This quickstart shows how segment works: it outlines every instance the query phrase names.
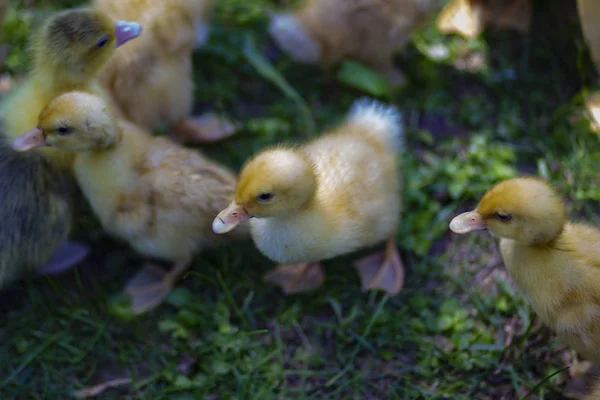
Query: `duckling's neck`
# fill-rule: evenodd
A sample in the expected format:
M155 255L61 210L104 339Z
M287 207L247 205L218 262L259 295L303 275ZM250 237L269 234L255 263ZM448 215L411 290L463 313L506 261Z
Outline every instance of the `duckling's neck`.
M46 74L40 72L35 74L35 77L40 87L43 87L45 92L52 96L58 95L62 93L80 89L87 86L87 82L81 79L70 77L63 75L57 74L55 78L49 79Z
M48 93L50 93L54 96L64 92L85 88L89 86L95 81L92 75L74 72L70 70L66 70L56 65L39 63L34 70L34 76L38 82L38 84L44 87Z
M565 224L563 223L552 227L548 226L544 229L534 230L526 230L522 232L522 237L519 241L522 243L532 247L554 247L561 239L563 235L564 231Z
M140 154L143 154L145 148L144 142L139 140L135 135L130 135L128 131L125 135L121 133L111 144L93 151L78 153L75 160L74 167L75 176L83 193L96 213L102 221L106 221L118 205L123 193L128 193L135 185L138 175L138 168L136 168Z

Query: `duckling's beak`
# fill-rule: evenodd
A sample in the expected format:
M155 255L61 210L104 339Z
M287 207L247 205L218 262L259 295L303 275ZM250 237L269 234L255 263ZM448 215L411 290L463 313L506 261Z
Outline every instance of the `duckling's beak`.
M228 232L232 230L240 224L251 218L251 217L244 208L233 201L227 208L220 212L213 222L212 227L214 233L219 234L223 234Z
M139 23L122 20L115 23L116 48L131 40L139 36L142 31L142 27Z
M461 214L457 216L450 222L449 227L454 233L461 234L465 234L470 232L477 231L486 230L487 226L481 215L475 211L469 211Z
M46 146L45 138L41 129L36 127L31 130L19 136L13 141L12 148L17 151L21 152L25 152L39 147Z

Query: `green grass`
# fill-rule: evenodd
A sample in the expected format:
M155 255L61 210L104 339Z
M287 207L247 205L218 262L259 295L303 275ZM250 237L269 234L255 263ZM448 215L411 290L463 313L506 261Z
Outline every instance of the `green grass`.
M274 265L247 243L200 254L192 271L159 309L137 319L124 320L112 314L107 302L143 260L124 246L104 235L93 218L82 219L74 236L94 244L94 254L75 271L62 276L19 282L0 296L0 399L64 399L78 389L118 378L131 377L131 384L105 391L99 398L172 399L475 399L520 398L560 399L567 373L563 369L576 359L538 322L521 293L515 290L503 267L493 239L487 235L458 238L447 233L450 217L472 206L491 183L523 172L549 177L566 195L573 216L597 223L600 194L596 161L600 152L598 137L590 133L586 120L573 122L572 115L582 114L582 95L593 88L595 77L579 29L575 10L570 2L538 2L533 34L526 38L510 32L490 32L474 42L440 35L431 24L418 32L400 60L409 81L399 92L389 92L372 73L352 63L336 71L324 71L283 58L271 65L262 56L266 47L266 11L276 5L266 0L220 0L209 43L194 54L197 102L200 108L207 106L244 123L242 131L228 141L205 147L207 154L235 168L260 148L275 142L305 140L339 121L355 98L371 94L402 107L407 125L410 150L403 157L405 188L403 221L398 237L407 268L407 282L401 294L391 299L380 293L362 293L356 273L349 265L353 255L326 262L327 284L313 293L284 297L278 289L262 283L260 276ZM25 71L28 58L23 50L29 29L55 2L37 0L35 9L24 11L22 0L12 2L17 8L9 14L3 35L12 47L4 71L17 75ZM480 69L468 72L455 67L480 56L484 61ZM433 46L445 46L449 55L441 61L428 57Z

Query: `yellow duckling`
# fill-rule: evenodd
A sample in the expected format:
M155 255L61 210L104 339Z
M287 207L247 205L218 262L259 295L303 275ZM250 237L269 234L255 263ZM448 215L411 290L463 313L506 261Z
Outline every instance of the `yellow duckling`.
M489 229L492 233L500 238L500 250L507 269L514 282L528 295L532 306L543 322L555 330L562 340L593 362L600 362L600 232L597 228L568 221L566 207L560 194L546 181L532 177L521 177L503 181L492 187L483 197L475 210L461 214L451 221L450 228L453 232L460 234Z
M213 231L220 234L232 230L239 224L250 219L251 235L257 247L264 255L277 262L291 264L280 266L266 275L265 280L281 285L285 293L295 293L313 289L322 284L325 277L319 262L387 240L386 255L376 254L356 263L364 289L382 289L392 295L399 292L403 284L404 270L395 242L395 235L400 217L401 188L397 162L403 146L403 128L400 114L395 108L364 99L356 102L343 125L321 137L300 147L280 146L263 151L250 159L244 167L237 183L233 202L216 217L213 223Z
M13 140L22 132L36 125L39 112L50 100L62 92L74 88L108 96L97 83L94 76L103 63L110 58L116 47L136 37L141 31L139 24L125 21L114 22L105 14L89 9L75 9L55 14L49 18L32 38L33 69L22 84L3 101L0 112L3 118L0 136L0 227L0 287L35 270L42 273L54 273L70 268L83 258L87 252L87 246L66 241L71 226L73 201L76 187L69 173L73 158L51 148L45 148L27 155L15 152L11 147Z
M13 147L20 152L44 146L76 154L74 169L76 178L85 197L107 231L129 242L132 247L141 254L175 262L172 272L166 274L156 267L146 267L130 281L125 290L132 299L132 312L138 314L157 306L169 292L179 276L188 269L195 254L200 250L221 241L211 231L211 223L216 214L227 204L234 192L235 175L193 150L182 147L164 137L151 137L148 132L124 120L118 120L114 111L102 98L85 92L68 92L56 98L40 113L38 126L15 140Z

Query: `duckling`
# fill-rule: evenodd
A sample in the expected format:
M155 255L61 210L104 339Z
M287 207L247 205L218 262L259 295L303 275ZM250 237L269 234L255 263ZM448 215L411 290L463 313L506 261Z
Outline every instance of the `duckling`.
M116 48L139 35L141 28L137 23L123 21L115 22L103 13L88 9L75 9L59 13L49 18L34 37L32 45L34 66L24 82L5 99L0 107L3 118L0 141L0 218L3 222L0 228L0 287L35 270L41 273L53 273L68 269L84 258L88 250L84 245L65 241L70 230L74 197L76 186L70 174L73 158L51 148L44 148L29 154L16 153L10 146L19 133L36 125L39 112L55 96L68 89L76 88L108 96L94 79L94 75Z
M229 202L235 188L235 177L230 171L206 158L194 150L185 148L164 137L153 137L145 130L123 119L119 119L113 109L100 97L90 93L74 91L60 95L48 104L40 114L38 126L14 140L13 148L18 151L26 151L45 146L75 154L74 171L78 184L106 231L125 240L138 252L144 255L172 261L175 267L168 275L156 267L148 266L135 275L125 288L125 294L130 296L132 313L139 314L156 307L167 295L176 281L190 266L194 255L204 248L217 244L223 240L211 232L211 223L216 214Z
M285 294L302 292L317 288L324 282L324 273L319 262L388 240L385 252L372 255L355 263L361 278L363 289L382 289L391 295L398 294L403 284L404 268L394 239L400 217L400 181L397 162L403 147L404 133L400 113L396 108L363 98L354 104L344 124L322 136L300 147L278 146L263 151L251 158L243 168L236 185L234 201L213 220L213 232L220 234L228 232L244 221L250 220L251 235L258 249L270 259L283 264L265 275L264 280L281 286Z
M167 2L163 0L95 0L94 5L114 18L124 18L140 21L144 27L144 35L129 46L120 49L101 71L102 84L109 89L128 119L137 124L152 130L166 124L174 138L198 142L206 142L217 141L234 133L234 125L224 120L219 125L217 115L209 114L197 117L191 117L193 102L192 52L208 39L209 21L215 0L176 0Z
M394 67L393 58L395 54L403 49L410 39L411 32L422 25L439 7L438 0L306 0L294 13L272 13L269 31L275 42L296 61L311 64L318 64L324 67L332 67L348 58L364 63L389 79L391 83L398 85L403 83L404 79L402 73Z
M553 329L564 342L594 362L600 362L600 246L600 230L595 227L568 221L566 207L560 194L545 180L535 177L520 177L503 181L492 187L483 197L475 210L461 214L451 221L450 228L454 233L463 234L475 231L488 230L500 239L500 250L507 269L514 282L528 295L531 305L543 322Z

